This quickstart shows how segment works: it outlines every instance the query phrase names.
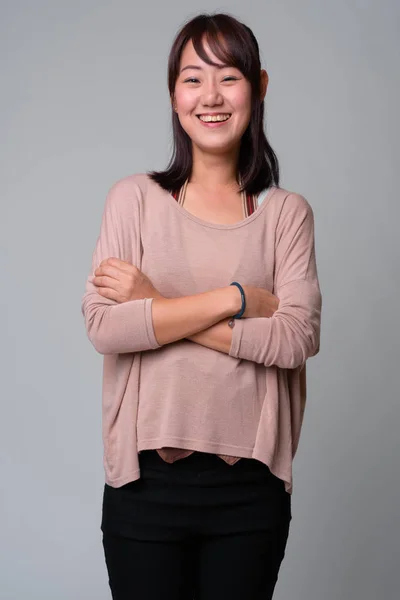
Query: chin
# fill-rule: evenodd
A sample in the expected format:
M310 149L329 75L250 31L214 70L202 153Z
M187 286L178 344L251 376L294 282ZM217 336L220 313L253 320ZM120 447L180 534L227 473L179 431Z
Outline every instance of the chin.
M211 154L222 154L230 152L234 148L240 143L240 140L232 140L228 143L219 143L221 144L214 143L206 144L196 140L192 139L192 143L196 146L203 152Z

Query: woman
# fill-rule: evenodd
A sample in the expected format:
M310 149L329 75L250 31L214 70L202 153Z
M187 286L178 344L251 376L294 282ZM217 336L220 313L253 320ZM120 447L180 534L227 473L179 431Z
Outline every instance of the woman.
M298 444L305 402L305 362L319 351L321 300L315 259L313 210L304 197L279 187L279 163L263 132L264 99L268 82L266 70L261 69L257 42L249 28L227 14L200 15L185 24L174 40L169 59L169 79L175 152L167 171L133 174L115 183L109 191L82 306L89 340L104 357L103 396L103 427L105 482L101 528L110 588L114 599L173 600L251 600L272 598L287 541L291 518L292 462Z

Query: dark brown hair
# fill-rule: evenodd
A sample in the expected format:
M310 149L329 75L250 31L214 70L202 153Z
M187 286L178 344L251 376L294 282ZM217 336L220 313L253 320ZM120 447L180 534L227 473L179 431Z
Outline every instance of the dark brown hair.
M242 180L242 189L251 194L257 194L271 185L279 186L279 166L277 157L269 143L264 131L264 100L260 100L260 72L261 68L258 43L250 28L228 14L219 13L215 14L200 14L186 23L176 35L170 53L168 63L168 86L171 100L174 96L175 85L178 77L182 52L187 42L191 40L196 52L205 63L212 65L216 65L207 55L202 44L204 34L213 53L226 64L239 69L252 85L251 101L252 105L250 122L242 137L238 163L238 175ZM190 138L182 127L177 114L171 104L173 137L174 148L172 156L166 170L148 172L148 176L167 191L178 190L190 176L192 168L192 143Z

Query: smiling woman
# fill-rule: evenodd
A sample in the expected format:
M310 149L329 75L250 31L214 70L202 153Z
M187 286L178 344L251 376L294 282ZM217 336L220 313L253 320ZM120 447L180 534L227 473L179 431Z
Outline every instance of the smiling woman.
M108 193L82 306L88 337L103 356L103 428L105 480L102 513L103 545L113 599L180 600L271 600L286 547L291 519L292 463L299 441L306 397L305 362L319 352L321 298L316 265L313 210L303 195L279 187L279 163L264 133L264 103L269 77L261 67L257 42L249 27L228 14L200 15L186 23L174 39L168 62L168 81L172 111L174 152L167 170L132 174L116 182Z
M227 186L216 164L216 154L220 148L231 163L231 172L223 170L228 183L241 181L240 188L233 186L236 192L246 189L248 193L258 194L273 184L279 185L279 166L277 158L264 133L264 102L269 79L266 70L261 68L258 43L250 28L229 15L218 15L207 17L203 15L193 19L178 32L172 46L168 63L168 84L173 112L172 119L174 148L173 157L166 171L152 171L148 175L164 189L175 190L181 188L188 177L192 183L204 178L197 168L211 151L214 156L213 165L214 174L208 173L205 182L210 181L210 189L225 191ZM224 115L230 114L229 121L217 122L200 122L199 115ZM209 129L217 135L212 137L202 135Z

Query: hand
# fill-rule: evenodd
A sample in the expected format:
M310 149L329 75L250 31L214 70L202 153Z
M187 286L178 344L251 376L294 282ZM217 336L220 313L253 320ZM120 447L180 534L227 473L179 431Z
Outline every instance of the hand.
M130 263L114 257L110 257L102 261L97 269L95 270L92 282L98 289L99 294L115 301L121 303L133 300L148 298L163 297L153 285L148 277L135 266Z
M244 318L253 317L272 317L278 308L279 306L279 299L266 289L247 285L242 285L246 299L246 309L243 315Z

